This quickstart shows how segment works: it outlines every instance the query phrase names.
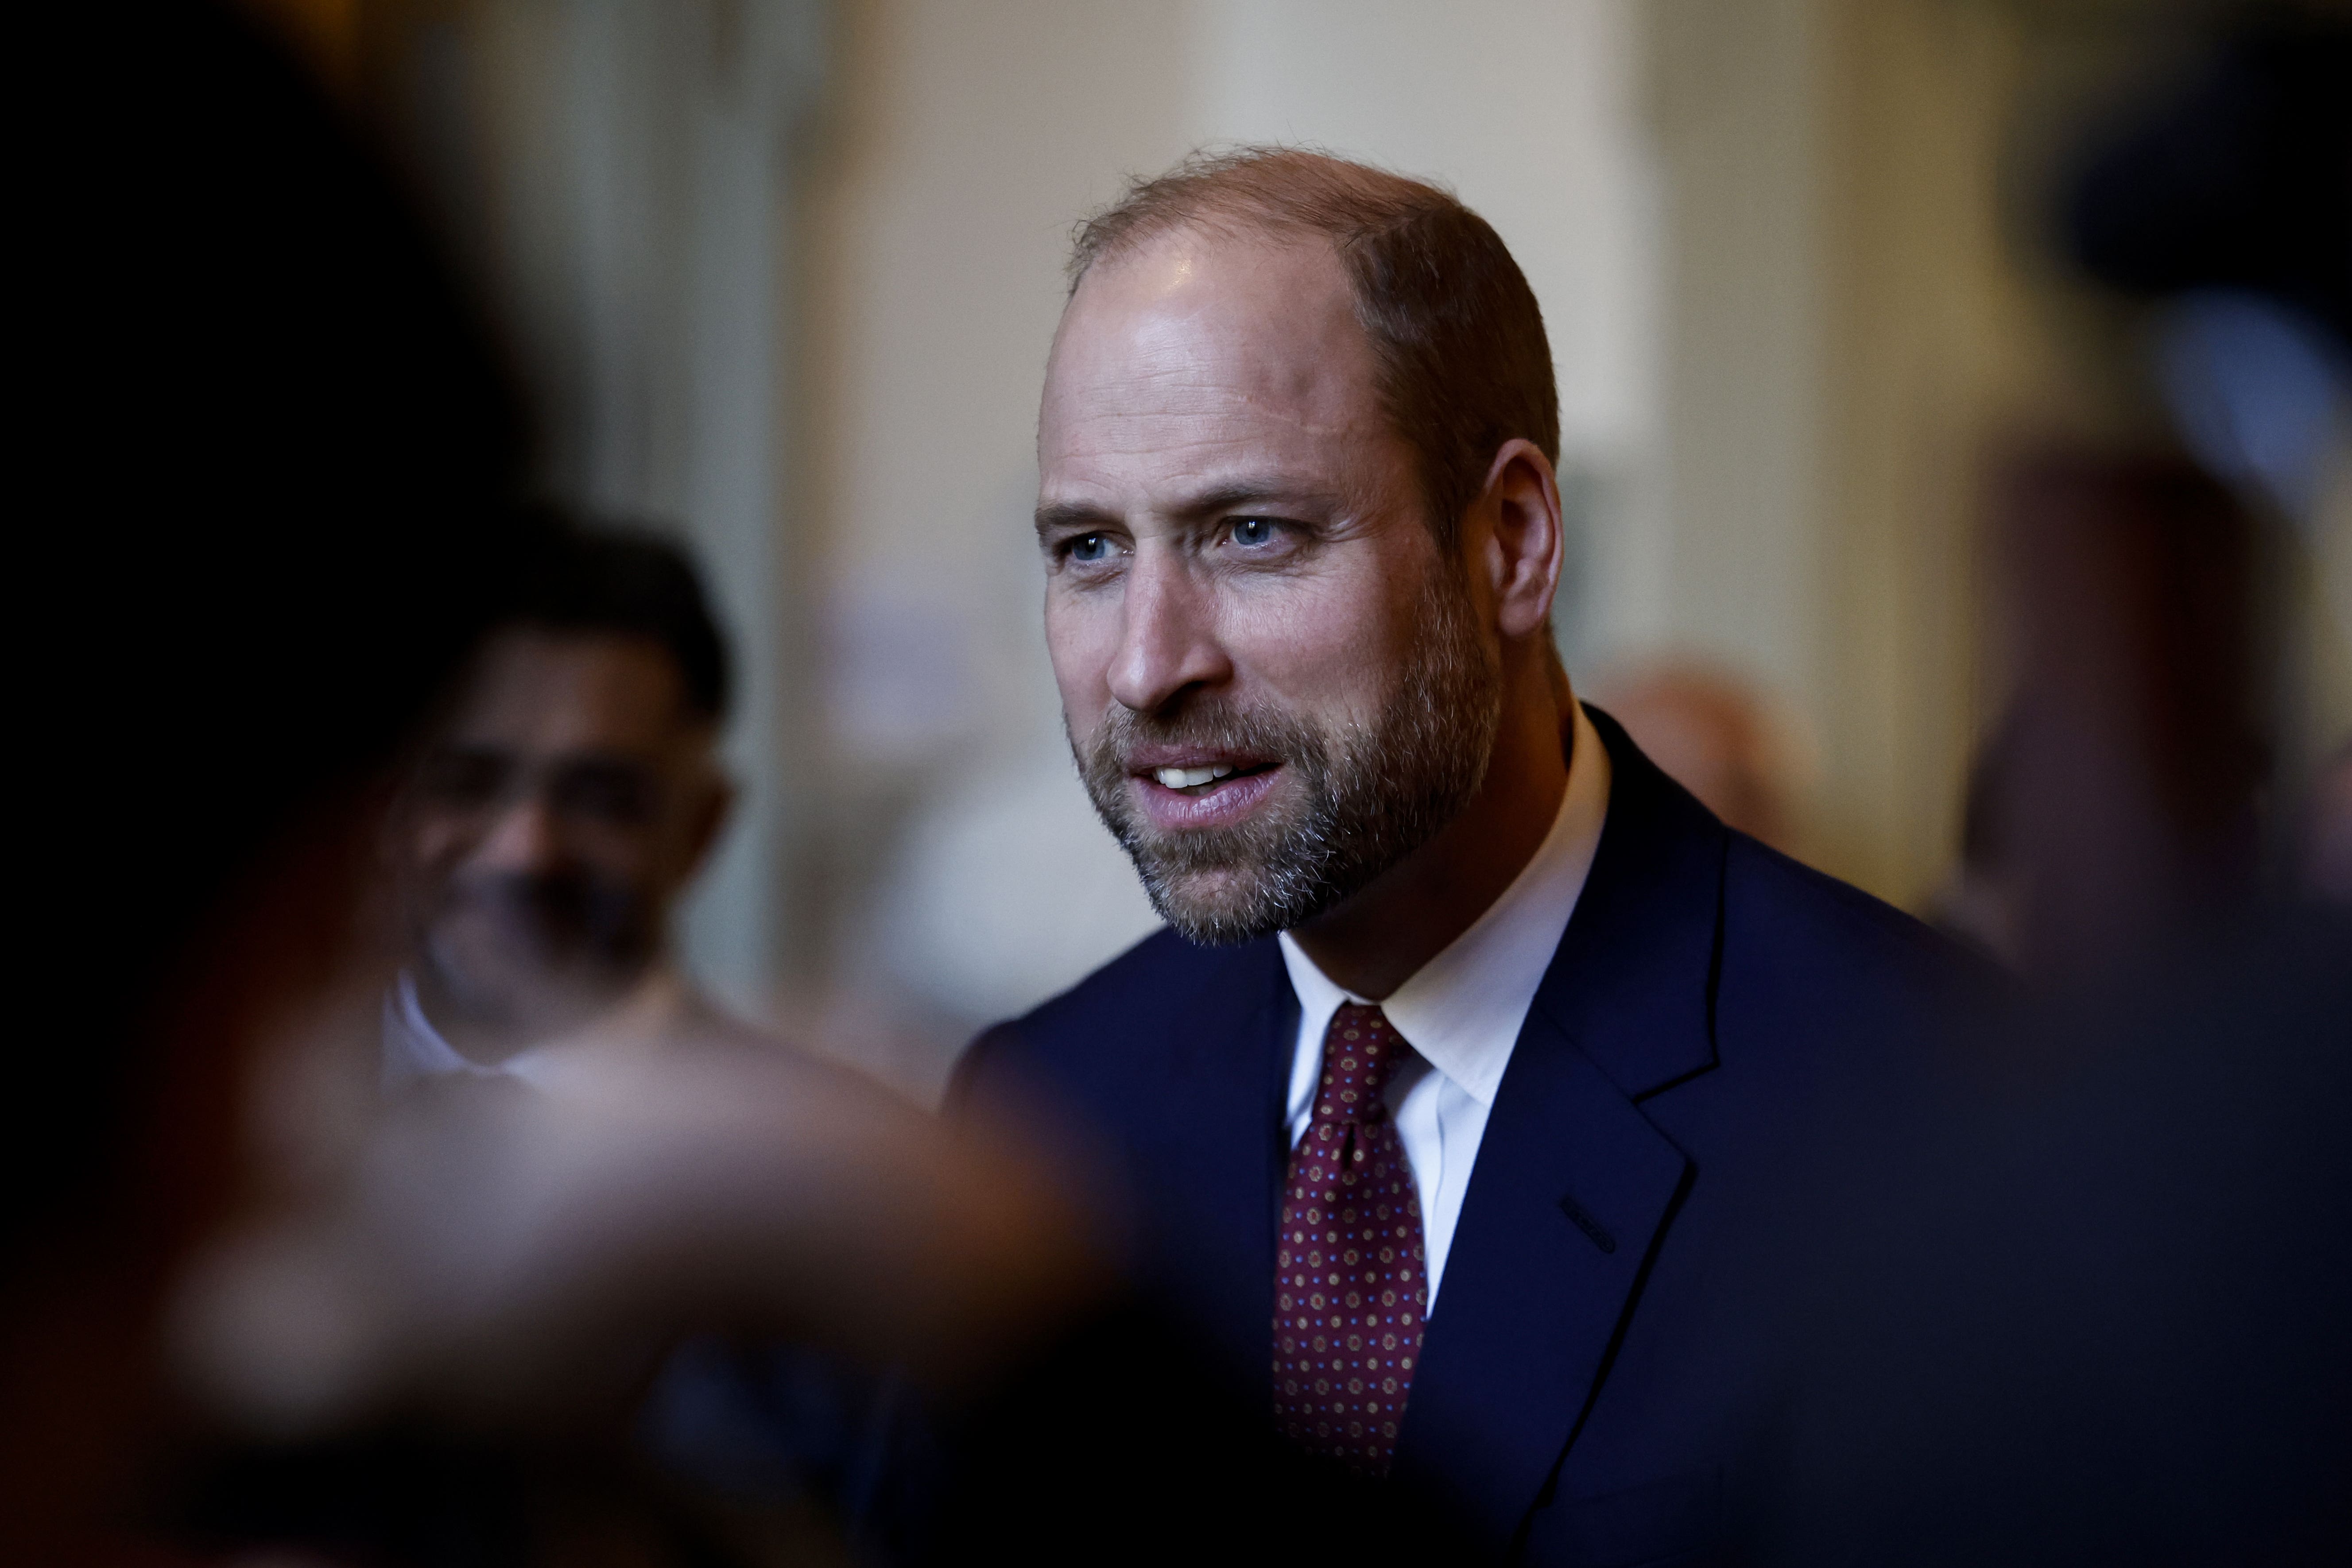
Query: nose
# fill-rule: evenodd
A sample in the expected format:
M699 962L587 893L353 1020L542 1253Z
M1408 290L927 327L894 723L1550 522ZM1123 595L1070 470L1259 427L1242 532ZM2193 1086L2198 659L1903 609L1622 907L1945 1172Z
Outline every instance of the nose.
M1230 662L1216 636L1211 588L1201 583L1175 551L1147 545L1129 565L1123 592L1121 637L1110 666L1108 683L1111 695L1129 710L1142 713L1159 712L1193 687L1222 683L1233 674Z
M563 856L557 824L541 791L533 789L521 792L503 806L478 844L472 859L479 868L504 873L537 874L552 868Z

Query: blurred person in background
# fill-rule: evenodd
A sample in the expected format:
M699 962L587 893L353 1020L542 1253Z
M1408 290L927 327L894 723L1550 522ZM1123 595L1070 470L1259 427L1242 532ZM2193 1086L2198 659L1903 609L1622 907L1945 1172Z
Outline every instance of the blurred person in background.
M1600 710L1574 700L1549 624L1562 557L1552 361L1535 299L1493 229L1433 186L1307 152L1245 149L1144 181L1081 227L1042 400L1036 528L1045 570L1045 630L1079 771L1171 927L1034 1013L982 1035L960 1069L960 1102L1063 1115L1123 1179L1122 1236L1131 1278L1214 1349L1228 1384L1302 1450L1458 1507L1475 1542L1534 1563L1693 1561L1720 1547L1798 1328L1776 1314L1760 1243L1811 1162L1850 1141L1920 1073L1938 1016L1970 983L1958 953L1911 919L1727 830Z
M514 594L457 679L391 809L385 843L404 963L382 1007L383 1079L395 1096L439 1079L507 1079L542 1089L620 1054L646 1053L653 1067L679 1051L783 1053L791 1048L709 1003L671 956L671 913L721 830L731 794L715 752L730 694L729 654L691 562L677 545L648 536L581 528L547 515L535 521ZM667 1501L681 1515L725 1508L729 1534L783 1551L839 1546L835 1531L865 1526L881 1415L874 1377L804 1346L740 1347L705 1336L670 1358L639 1420L649 1453L677 1470ZM393 1510L386 1494L404 1495L415 1508L467 1515L481 1536L509 1529L520 1488L490 1488L444 1454L379 1440L264 1456L215 1479L212 1510L244 1531L331 1533Z
M672 1014L691 1009L712 1029L738 1028L691 989L670 958L671 910L709 854L727 815L730 792L714 751L729 698L729 659L693 567L677 547L655 539L556 527L543 533L512 608L475 657L395 811L389 850L411 954L385 1006L385 1076L392 1084L449 1071L531 1071L523 1052L621 1014L615 1032L657 1039Z
M2135 961L2157 943L2242 916L2263 889L2263 808L2274 781L2278 742L2273 621L2263 555L2270 542L2242 505L2208 475L2179 458L2055 449L2018 461L1998 489L1992 547L2017 684L1976 783L1985 882L2000 889L2008 957L2025 973L2052 985L2083 982Z
M2059 241L2084 272L2132 308L2144 363L2132 367L2165 416L2178 450L2230 500L2253 576L2233 601L2252 624L2244 688L2221 694L2250 712L2259 759L2266 878L2288 856L2326 836L2333 765L2352 738L2352 26L2340 5L2283 3L2218 9L2200 48L2158 89L2137 97L2083 146L2062 198ZM2179 635L2189 642L2206 634L2193 624Z
M1671 778L1687 789L1726 826L1784 852L1794 852L1796 778L1791 743L1759 693L1737 677L1690 659L1659 659L1615 672L1595 687L1595 699L1621 723L1635 744Z
M2157 95L2136 100L2082 145L2056 198L2057 244L2085 275L2134 307L2140 362L2121 368L2170 427L2134 449L2045 437L2002 462L1987 543L2013 689L1972 771L1961 879L2021 968L2065 984L2142 958L2154 945L2239 919L2268 890L2313 883L2305 858L2327 840L2332 764L2347 742L2352 614L2341 566L2352 532L2341 473L2352 442L2352 35L2339 12L2291 5L2216 12L2224 27Z

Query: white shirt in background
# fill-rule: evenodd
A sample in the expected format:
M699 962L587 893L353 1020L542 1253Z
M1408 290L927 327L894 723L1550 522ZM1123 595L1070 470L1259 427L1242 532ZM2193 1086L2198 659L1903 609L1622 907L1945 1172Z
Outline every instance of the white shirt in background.
M404 969L385 996L383 1010L383 1085L389 1093L421 1080L455 1074L486 1078L509 1078L541 1087L567 1061L584 1057L591 1050L656 1047L667 1038L688 1006L688 998L674 968L659 963L621 1000L582 1030L534 1045L496 1064L476 1063L453 1048L423 1012L412 973Z
M1601 833L1610 791L1610 763L1601 739L1580 706L1575 710L1570 774L1559 811L1541 846L1506 890L1470 928L1379 1005L1391 1025L1416 1053L1400 1064L1385 1095L1413 1171L1423 1220L1430 1311L1433 1312L1447 1257L1489 1112L1533 997L1559 946L1585 882ZM1293 1147L1309 1127L1329 1022L1341 1004L1367 1002L1329 981L1286 931L1278 940L1301 1013L1286 1106Z

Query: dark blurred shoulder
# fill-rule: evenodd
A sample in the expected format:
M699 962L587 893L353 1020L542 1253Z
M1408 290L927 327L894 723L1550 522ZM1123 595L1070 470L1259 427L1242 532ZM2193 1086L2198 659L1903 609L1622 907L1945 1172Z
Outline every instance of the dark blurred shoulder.
M1193 943L1164 927L1063 992L1016 1018L1003 1021L982 1031L966 1048L957 1065L947 1098L950 1107L967 1103L977 1083L1006 1069L1024 1073L1053 1066L1076 1067L1102 1037L1106 1027L1126 1021L1144 1028L1182 1000L1234 973L1237 963L1272 942L1213 949Z

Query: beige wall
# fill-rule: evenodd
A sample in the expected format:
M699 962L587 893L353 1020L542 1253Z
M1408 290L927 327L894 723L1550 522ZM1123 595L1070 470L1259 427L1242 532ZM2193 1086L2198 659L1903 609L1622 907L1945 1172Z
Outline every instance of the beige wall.
M1824 8L1828 71L1817 109L1828 191L1820 215L1824 321L1819 609L1811 635L1824 768L1817 805L1819 859L1829 869L1916 908L1951 860L1970 747L1996 697L1978 668L1982 595L1976 564L1987 468L2004 428L2026 417L2043 363L2025 278L2001 229L2001 160L2015 110L2024 38L2000 8L1944 0L1847 1Z
M1969 752L1995 694L1979 662L1981 604L1974 552L1986 466L2005 437L2064 403L2029 245L2004 204L2017 174L2014 134L2033 37L2017 8L1971 0L1659 0L1651 6L1651 90L1668 191L1662 598L1668 641L1709 651L1789 700L1810 741L1813 763L1799 846L1806 858L1898 903L1917 907L1949 866Z

